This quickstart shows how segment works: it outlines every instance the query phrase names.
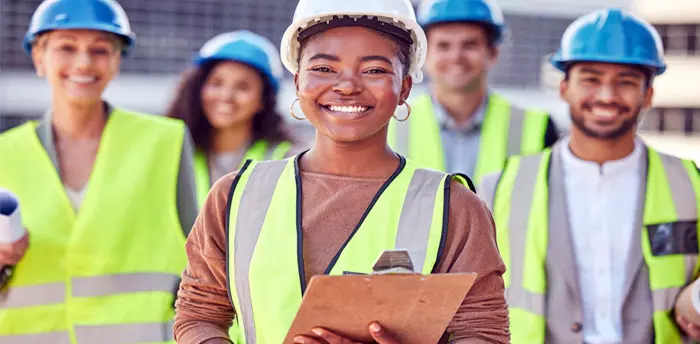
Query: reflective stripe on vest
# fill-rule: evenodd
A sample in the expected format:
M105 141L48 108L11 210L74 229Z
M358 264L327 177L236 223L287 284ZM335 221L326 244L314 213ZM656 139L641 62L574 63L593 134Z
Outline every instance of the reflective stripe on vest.
M0 297L0 342L24 343L43 342L60 343L67 339L70 344L108 343L111 334L122 343L161 343L172 342L171 330L167 326L174 316L173 302L181 273L186 266L185 241L176 210L176 188L184 129L183 122L162 117L131 113L115 109L108 117L85 195L84 202L78 214L73 211L55 167L36 136L35 123L30 122L0 135L0 161L13 161L11 168L0 169L0 186L12 190L21 200L24 224L30 233L32 243L16 269L4 299Z
M280 161L249 162L234 180L230 197L230 211L227 223L228 245L228 276L230 293L242 330L243 342L263 344L282 342L299 306L306 283L302 258L300 218L301 206L300 176L294 158ZM451 177L440 172L418 168L402 160L402 165L380 190L350 238L324 273L338 276L344 272L370 273L374 262L385 249L406 249L410 254L415 271L430 274L437 261L446 226L443 216L445 212L445 198ZM461 182L465 179L454 178Z
M244 156L239 167L242 167L244 162L248 159L256 161L271 160L276 160L283 159L289 151L291 147L291 143L285 141L268 147L268 143L264 140L258 140L250 147ZM212 184L206 154L200 150L196 150L194 154L194 170L198 201L199 208L201 208L210 190Z
M508 163L499 180L492 207L497 229L497 241L507 268L504 278L510 313L512 339L513 343L544 343L546 322L545 313L547 280L546 275L546 265L549 229L549 202L548 175L563 174L560 164L551 164L551 156L559 152L556 147L553 154L551 149L544 150L541 154L510 158ZM682 287L694 280L698 270L698 255L680 255L654 256L651 252L648 239L647 226L656 224L687 220L697 220L699 211L697 199L700 194L700 179L692 162L665 155L647 148L648 164L641 244L645 262L649 270L649 284L652 296L649 307L653 307L653 322L656 343L680 343L680 336L670 315Z
M75 333L76 341L80 344L98 344L121 343L140 343L163 342L165 338L173 338L172 328L174 323L170 321L163 323L146 323L88 326L75 326ZM55 332L35 334L13 335L0 335L0 343L25 344L72 344L70 332L66 331L61 332Z
M506 99L493 93L489 98L482 127L476 166L472 180L477 183L487 174L501 171L507 157L517 154L532 154L542 151L544 144L544 139L549 119L549 115L543 112L532 110L524 110L511 105ZM430 168L442 171L446 170L445 157L439 124L435 116L431 97L426 94L418 97L413 104L412 114L406 122L391 122L389 130L389 141L394 149L417 163L421 167Z

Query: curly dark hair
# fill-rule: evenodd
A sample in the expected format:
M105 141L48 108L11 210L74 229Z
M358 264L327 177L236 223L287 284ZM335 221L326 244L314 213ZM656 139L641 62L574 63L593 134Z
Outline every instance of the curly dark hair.
M224 60L212 60L199 67L194 67L183 72L175 96L166 113L168 117L180 119L184 121L191 133L195 147L207 152L211 145L210 139L213 128L205 116L202 104L201 90L209 75L216 65ZM253 117L253 140L265 140L273 144L295 141L285 126L283 118L276 110L277 98L272 86L265 76L258 72L264 82L263 95L263 109Z

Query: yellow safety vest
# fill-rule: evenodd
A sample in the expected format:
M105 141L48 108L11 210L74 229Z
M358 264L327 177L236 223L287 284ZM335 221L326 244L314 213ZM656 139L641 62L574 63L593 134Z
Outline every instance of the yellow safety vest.
M22 208L23 223L29 231L31 243L27 252L17 266L5 298L0 298L0 342L18 344L30 343L81 344L103 343L105 338L119 338L121 343L174 343L172 335L173 304L181 273L186 266L185 238L180 225L176 205L177 180L185 125L176 120L126 112L115 109L108 118L81 209L75 214L55 167L36 135L36 123L29 122L0 135L0 186L9 189L18 196Z
M227 225L229 293L238 317L236 321L242 330L237 343L277 344L282 343L300 305L306 285L301 245L301 188L297 160L291 158L283 160L246 163L234 180ZM420 168L402 158L400 166L381 188L351 236L326 270L325 274L340 275L345 271L371 274L373 264L383 251L393 249L408 249L415 270L429 275L440 256L447 229L446 211L450 180L455 179L466 185L469 179L462 175L448 175L441 172ZM427 208L431 211L415 211Z
M282 142L276 145L269 145L267 141L263 140L257 140L246 152L240 165L241 167L247 159L258 161L267 160L276 160L283 159L291 147L291 143L287 142ZM197 150L194 155L194 169L199 208L201 208L210 190L212 183L206 155L203 151Z
M507 268L504 278L510 314L511 336L513 343L545 343L547 319L544 314L547 286L547 271L546 266L549 231L549 175L564 172L551 163L552 149L545 149L542 153L523 157L517 156L510 158L497 184L492 207L497 230L497 242ZM652 297L653 317L655 343L681 343L681 338L672 315L674 303L681 289L698 276L697 254L693 260L682 254L653 256L649 240L649 228L662 224L698 219L700 199L700 178L692 161L683 160L656 152L652 148L647 148L648 163L641 244L644 260L649 270L649 285ZM695 234L700 233L700 226Z
M523 110L511 105L508 100L501 96L492 93L489 97L485 116L483 122L476 166L472 179L475 183L479 183L482 177L490 173L499 172L503 167L507 157L518 154L534 154L544 149L544 138L547 128L549 117L548 113L532 110ZM417 163L422 167L435 169L441 171L446 171L445 156L439 125L434 112L432 99L428 93L420 96L413 102L411 116L406 122L391 121L389 129L389 142L394 149Z

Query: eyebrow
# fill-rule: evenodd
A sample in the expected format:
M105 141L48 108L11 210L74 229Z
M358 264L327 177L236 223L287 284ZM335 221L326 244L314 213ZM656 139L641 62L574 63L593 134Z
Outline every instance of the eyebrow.
M57 39L63 39L61 38L68 39L77 40L77 36L67 33L62 33L56 36ZM102 36L103 37L99 37L93 41L95 42L99 42L103 41L108 43L112 43L112 41L110 38Z
M630 77L639 78L644 76L640 73L635 71L624 71L626 72L622 72L617 76L624 77Z
M597 75L601 75L604 73L600 71L590 67L582 67L581 69L581 73L588 73Z
M339 57L332 55L323 53L319 53L309 58L309 61L320 59L322 59L334 61L340 61Z
M360 62L375 61L380 61L385 62L388 64L392 64L391 60L386 57L378 55L371 55L367 56L360 57ZM309 58L309 61L320 59L335 61L340 61L340 57L331 54L319 53Z
M380 61L385 62L390 65L392 64L391 60L386 57L378 55L371 55L367 56L363 56L360 60L361 62L376 61Z

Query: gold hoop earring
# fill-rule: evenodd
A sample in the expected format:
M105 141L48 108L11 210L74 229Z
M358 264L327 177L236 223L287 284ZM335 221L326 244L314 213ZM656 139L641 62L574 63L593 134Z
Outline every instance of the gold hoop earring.
M400 119L394 114L392 115L397 121L402 122L406 121L410 116L411 114L411 109L410 105L406 102L404 102L405 107L406 105L407 112L406 116L402 119Z
M290 108L290 113L291 115L294 119L302 121L306 119L305 117L299 117L295 114L294 109L294 104L298 102L300 100L297 98L291 103Z

